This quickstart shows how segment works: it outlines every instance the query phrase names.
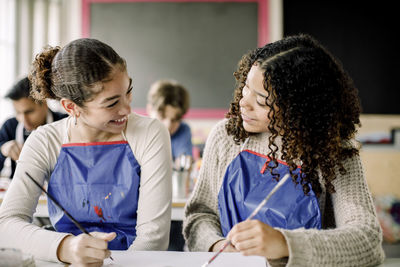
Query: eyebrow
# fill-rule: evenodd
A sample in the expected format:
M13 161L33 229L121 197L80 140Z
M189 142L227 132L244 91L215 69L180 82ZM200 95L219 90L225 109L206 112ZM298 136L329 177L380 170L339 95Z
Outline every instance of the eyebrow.
M115 95L104 99L100 104L103 104L110 101L120 97L120 95ZM129 78L129 82L128 91L131 86L132 84L132 78Z
M16 112L18 113L25 114L31 112L33 112L35 110L32 108L29 109L17 112L19 111Z
M266 98L268 98L268 96L267 95L263 95L263 94L258 92L255 90L253 91L259 96ZM249 88L251 87L249 85L246 81L245 86L247 86Z

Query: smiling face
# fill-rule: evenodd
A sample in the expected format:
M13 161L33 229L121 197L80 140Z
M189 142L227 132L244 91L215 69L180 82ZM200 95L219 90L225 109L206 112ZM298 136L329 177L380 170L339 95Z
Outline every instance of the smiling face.
M252 133L259 133L268 131L269 118L268 117L269 108L266 104L266 100L268 93L264 88L264 77L263 72L257 65L253 65L250 70L247 76L246 83L242 90L242 98L239 103L240 107L241 116L243 121L243 126L246 131Z
M127 117L131 112L130 104L132 99L132 81L129 77L126 71L122 71L117 68L111 80L101 83L103 90L99 93L90 101L86 102L83 108L78 107L79 114L78 119L78 126L83 126L85 136L97 137L102 135L119 134L125 129L127 121Z

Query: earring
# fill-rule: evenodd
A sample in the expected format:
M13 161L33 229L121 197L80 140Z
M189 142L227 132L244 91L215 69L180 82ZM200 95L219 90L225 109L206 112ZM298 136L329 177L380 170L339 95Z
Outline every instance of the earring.
M74 125L77 125L77 117L78 116L74 115Z

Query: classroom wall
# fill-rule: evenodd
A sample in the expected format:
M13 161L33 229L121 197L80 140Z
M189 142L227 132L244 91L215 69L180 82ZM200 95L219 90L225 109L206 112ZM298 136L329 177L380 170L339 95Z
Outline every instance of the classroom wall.
M341 62L354 81L359 93L363 110L361 117L362 126L359 130L358 137L363 140L377 140L390 138L391 129L400 127L400 92L397 80L399 69L398 65L399 57L397 53L393 53L399 47L399 41L394 39L394 35L398 30L397 8L390 2L373 2L368 4L355 1L326 1L311 0L307 1L283 1L284 35L300 33L308 33L314 36L336 56ZM369 187L374 196L390 194L400 197L400 148L390 144L369 144L363 146L360 153Z
M397 79L400 69L398 64L400 57L396 52L400 44L399 38L394 38L398 31L398 9L392 1L367 3L358 1L328 1L311 0L307 1L284 1L284 34L288 35L303 32L313 35L335 55L342 63L345 69L353 79L359 91L364 114L400 114L400 106L398 102L400 95L399 84Z
M81 37L81 17L82 9L81 4L82 0L33 1L29 1L9 0L10 1L0 1L0 53L4 69L1 68L0 75L0 125L8 118L14 115L13 108L9 100L4 99L4 96L14 83L29 73L30 65L36 55L48 44L54 46L58 45L62 46L74 39ZM59 107L54 103L49 104L56 109Z
M13 82L27 73L31 62L35 54L39 51L41 47L47 43L54 45L64 45L72 40L83 36L83 25L84 18L81 16L85 8L92 3L101 2L96 0L69 0L47 1L38 1L38 3L30 1L16 1L18 4L16 18L17 23L16 30L16 57L15 70L13 75L7 75L9 83L2 83L0 87L0 96L3 96L11 86ZM232 93L234 80L232 74L238 61L245 50L240 50L226 62L227 67L222 69L220 68L214 72L225 73L218 76L224 76L229 85L220 92L216 93L218 99L225 98L223 103L217 102L213 102L215 98L209 98L207 94L203 94L199 97L192 96L192 103L199 102L208 107L215 106L223 106L226 108ZM264 7L267 13L268 25L267 31L271 42L282 38L282 0L261 0L267 4ZM10 102L1 98L0 101L0 123L3 123L5 119L13 115L13 110ZM144 107L145 92L149 84L141 87L136 84L135 100L137 101L132 104L136 107ZM198 72L196 79L200 81L199 84L204 80L212 84L213 79L218 80L220 77L209 78L207 73ZM203 86L199 86L193 89L188 82L182 81L189 87L197 93L201 90L209 91L213 87ZM58 104L52 103L49 105L54 109L59 109ZM102 2L128 2L126 1L111 1L101 1ZM141 77L132 71L132 76ZM118 18L118 14L111 18L113 19ZM119 31L117 27L111 31ZM132 65L137 62L132 63L128 62L128 65ZM200 53L200 51L194 51L193 53ZM207 13L204 18L207 19ZM251 48L256 45L252 44ZM170 78L174 78L172 74ZM143 67L139 65L138 68Z
M368 184L371 191L374 196L389 195L393 195L400 199L400 145L398 144L367 144L363 145L360 155L363 163ZM391 133L392 129L400 129L400 115L367 114L364 114L360 117L362 126L358 132L358 137L372 136L375 134L387 136Z
M132 105L137 108L144 108L146 104L147 93L152 83L160 79L174 79L183 84L189 91L192 108L228 108L235 83L233 75L238 62L244 53L256 47L259 43L260 27L265 27L269 20L259 25L261 1L242 1L228 2L212 1L200 2L196 1L164 2L110 1L112 2L91 2L90 7L90 17L89 36L103 41L111 45L128 62L128 72L133 79L134 97ZM264 43L268 40L264 39L260 41Z

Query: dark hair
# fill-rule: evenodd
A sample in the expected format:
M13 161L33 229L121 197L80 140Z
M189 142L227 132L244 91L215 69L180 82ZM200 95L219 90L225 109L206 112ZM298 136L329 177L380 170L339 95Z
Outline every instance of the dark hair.
M356 125L360 126L359 116L361 111L358 92L349 76L343 69L340 63L321 45L309 35L301 35L291 36L252 51L243 56L234 75L236 79L236 87L227 117L226 131L232 136L237 144L250 135L243 127L239 103L242 97L242 91L250 69L255 63L264 71L264 87L268 94L266 104L270 110L268 115L270 122L268 129L271 133L269 139L270 157L275 164L269 168L275 179L280 177L272 171L277 165L277 156L278 146L274 143L278 136L282 136L282 159L288 163L293 182L297 183L297 176L292 173L297 167L297 163L301 162L301 169L300 182L306 195L309 191L308 183L318 195L322 191L319 181L318 171L321 171L327 191L331 193L335 192L332 182L335 178L335 167L339 167L340 174L345 172L342 162L347 158L359 153L357 149L351 142L356 132Z
M152 108L160 112L164 113L166 105L170 105L181 110L180 119L187 111L190 105L189 100L189 95L185 87L175 81L171 80L159 80L152 84L148 94L148 102L152 107Z
M6 95L5 98L8 98L15 101L19 100L23 98L30 98L30 83L28 78L26 77L16 82Z
M32 84L32 96L40 100L48 98L58 100L62 98L70 99L78 105L83 106L85 102L91 99L103 89L100 83L108 81L116 69L126 71L126 62L108 45L96 39L82 38L71 42L61 49L60 47L46 47L40 54L36 55L29 78Z

